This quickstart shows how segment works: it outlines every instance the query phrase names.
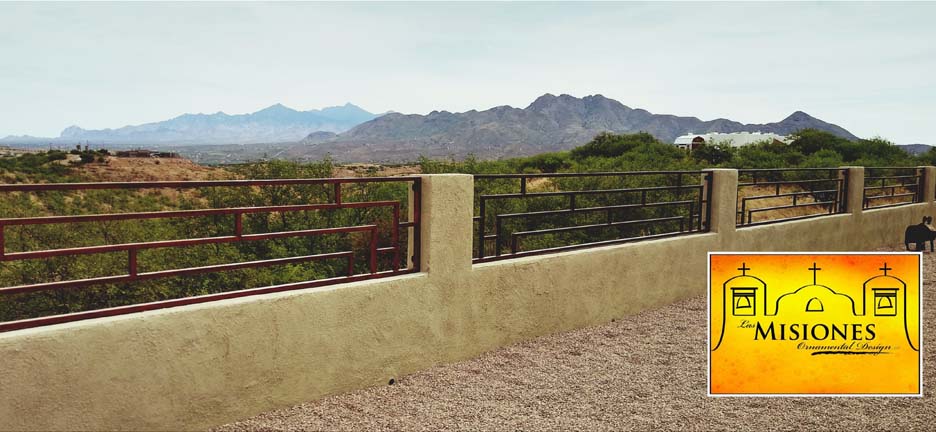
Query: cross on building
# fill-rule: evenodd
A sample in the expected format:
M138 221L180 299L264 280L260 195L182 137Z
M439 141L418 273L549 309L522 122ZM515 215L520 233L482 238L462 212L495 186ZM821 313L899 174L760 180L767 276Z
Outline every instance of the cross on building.
M883 271L885 276L887 275L887 271L890 270L892 270L892 268L888 267L886 263L887 262L884 262L884 266L881 268L878 269Z
M736 269L742 271L742 275L746 275L746 271L751 269L748 267L747 267L745 262L742 262L742 266Z
M817 284L816 283L817 270L818 271L823 269L817 267L816 263L814 262L812 267L808 269L811 270L813 273L813 285Z

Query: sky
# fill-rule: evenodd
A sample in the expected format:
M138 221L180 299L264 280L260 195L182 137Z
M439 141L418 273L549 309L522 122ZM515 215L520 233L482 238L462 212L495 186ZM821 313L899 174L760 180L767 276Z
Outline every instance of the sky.
M799 109L864 137L881 136L900 144L936 142L936 3L266 3L0 3L0 135L56 136L70 124L93 130L164 120L185 113L249 113L277 103L303 110L353 103L375 113L393 111L422 114L435 110L462 111L505 105L525 107L541 94L604 95L631 107L710 120L723 117L746 123L775 122Z

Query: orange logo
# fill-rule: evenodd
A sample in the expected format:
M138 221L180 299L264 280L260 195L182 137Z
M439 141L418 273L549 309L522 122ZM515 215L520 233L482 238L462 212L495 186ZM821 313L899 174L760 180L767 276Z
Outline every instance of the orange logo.
M911 253L709 253L709 395L895 395L922 396L921 369L921 254Z

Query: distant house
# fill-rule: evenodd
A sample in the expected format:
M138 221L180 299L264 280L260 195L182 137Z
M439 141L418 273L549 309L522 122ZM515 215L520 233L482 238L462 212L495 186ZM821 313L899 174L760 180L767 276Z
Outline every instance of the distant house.
M677 147L691 151L702 145L708 144L721 143L727 144L733 147L739 147L748 145L759 142L767 141L786 144L790 141L789 137L771 133L753 132L737 132L733 133L717 133L695 134L689 134L678 137L674 142Z

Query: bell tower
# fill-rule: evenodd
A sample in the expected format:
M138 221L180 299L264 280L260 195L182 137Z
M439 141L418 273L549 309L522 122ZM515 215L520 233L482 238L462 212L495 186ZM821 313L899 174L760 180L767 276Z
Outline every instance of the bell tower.
M864 283L862 293L862 315L881 317L897 316L904 307L899 300L899 296L901 292L906 290L906 284L900 279L894 276L888 275L888 271L893 269L884 262L883 266L878 270L882 270L883 274L870 278Z
M721 326L720 334L717 340L712 341L713 351L721 345L724 335L725 326L729 325L729 321L737 317L747 317L766 316L767 292L767 284L759 278L746 273L752 269L743 262L737 269L742 273L724 281L722 291ZM712 320L717 318L713 313Z
M863 284L862 295L862 315L867 316L879 317L887 321L891 317L903 317L904 332L911 348L919 352L919 338L914 344L914 337L912 337L907 318L908 310L906 284L903 280L887 273L893 269L885 262L880 269L883 274L872 277Z

